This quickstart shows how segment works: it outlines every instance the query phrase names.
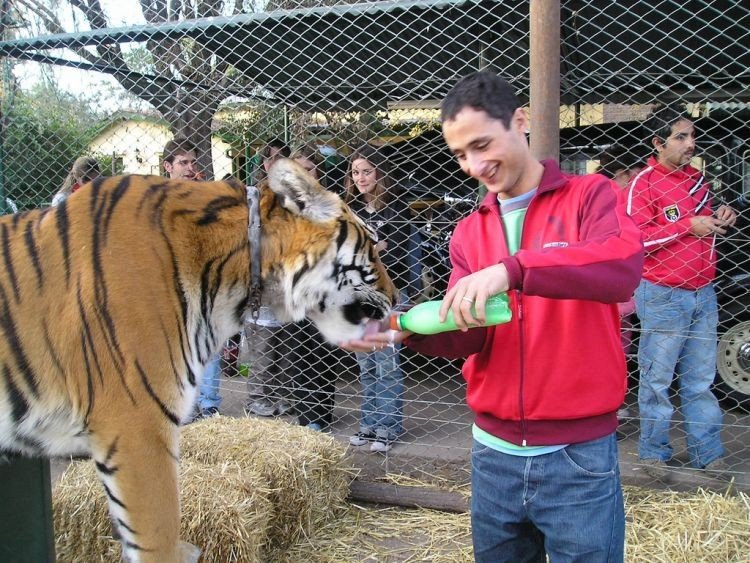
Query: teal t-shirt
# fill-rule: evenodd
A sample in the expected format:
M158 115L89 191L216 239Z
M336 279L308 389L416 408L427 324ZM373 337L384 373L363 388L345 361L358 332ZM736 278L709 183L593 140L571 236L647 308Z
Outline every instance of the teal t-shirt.
M535 189L516 197L504 200L498 199L501 217L505 231L509 252L512 256L516 253L520 246L521 237L523 224L529 203L533 197L537 190Z

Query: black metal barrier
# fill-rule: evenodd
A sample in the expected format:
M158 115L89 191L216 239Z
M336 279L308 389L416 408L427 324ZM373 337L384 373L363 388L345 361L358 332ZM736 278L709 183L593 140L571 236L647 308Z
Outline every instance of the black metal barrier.
M0 455L0 561L7 563L55 563L50 470L49 460Z

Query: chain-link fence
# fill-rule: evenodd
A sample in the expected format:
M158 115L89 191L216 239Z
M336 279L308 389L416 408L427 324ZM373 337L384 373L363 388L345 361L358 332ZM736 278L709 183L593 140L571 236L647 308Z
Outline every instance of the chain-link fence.
M262 149L274 138L293 151L312 145L315 151L301 155L314 165L327 188L344 195L353 152L366 142L381 148L403 214L391 221L401 237L401 265L394 279L408 302L440 298L450 270L447 249L453 226L476 206L482 189L464 176L442 141L438 120L438 102L459 77L488 66L512 81L524 103L529 103L529 2L489 0L414 0L352 4L304 0L222 3L197 0L176 4L160 1L128 3L6 2L2 8L2 125L0 141L0 197L7 212L49 205L79 155L93 155L105 175L124 173L164 174L163 148L175 136L187 137L196 145L197 169L207 179L230 174L254 184L263 170ZM722 404L722 435L729 474L747 488L750 444L750 251L747 242L750 193L750 8L742 1L561 1L560 163L574 174L600 170L620 181L655 152L645 123L658 104L678 104L693 118L698 134L693 162L711 183L716 204L728 203L738 211L737 225L717 239L719 322L715 395ZM304 324L280 329L265 352L249 361L259 336L231 341L224 350L218 399L204 403L234 417L248 411L316 424L346 440L359 430L363 390L354 356L324 344L314 330ZM403 404L403 432L386 457L363 455L392 471L463 474L467 468L473 418L465 405L460 361L426 359L403 348L391 391ZM621 413L621 458L626 476L639 476L638 442L640 426L638 348L643 332L632 307L623 306L623 340L629 359L630 389ZM666 387L675 410L670 428L674 468L692 478L702 473L689 468L684 416L692 407L679 377ZM357 449L367 453L372 441Z

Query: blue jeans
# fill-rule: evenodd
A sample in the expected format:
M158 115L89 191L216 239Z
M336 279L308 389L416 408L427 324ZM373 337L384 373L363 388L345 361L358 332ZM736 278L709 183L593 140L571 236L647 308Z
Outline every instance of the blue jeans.
M360 378L363 389L363 400L361 408L360 431L365 432L375 432L380 438L394 439L403 433L403 398L404 390L402 373L399 360L399 347L388 347L371 353L357 353L356 355L360 370Z
M475 561L479 563L496 563L545 562L548 554L551 562L610 563L622 562L624 557L624 509L619 470L616 437L612 434L602 438L569 446L552 453L529 457L504 454L474 441L472 456L471 526Z
M638 353L640 377L638 398L641 422L639 454L642 459L655 459L666 461L672 457L673 450L669 442L669 428L674 409L670 400L669 391L672 380L676 375L687 441L688 456L692 467L702 468L724 454L720 436L723 415L717 400L710 389L715 377L718 315L716 295L711 284L696 291L659 286L643 280L635 292L636 309L642 328Z
M222 399L219 393L220 383L220 358L217 356L209 361L205 368L201 382L199 393L198 407L201 411L211 407L219 407L221 403Z

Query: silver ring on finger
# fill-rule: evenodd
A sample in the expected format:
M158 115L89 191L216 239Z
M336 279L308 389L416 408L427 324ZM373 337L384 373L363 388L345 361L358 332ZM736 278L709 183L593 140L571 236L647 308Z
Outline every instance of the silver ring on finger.
M466 296L463 296L462 299L463 300L468 302L472 304L474 303L474 299L471 298Z

